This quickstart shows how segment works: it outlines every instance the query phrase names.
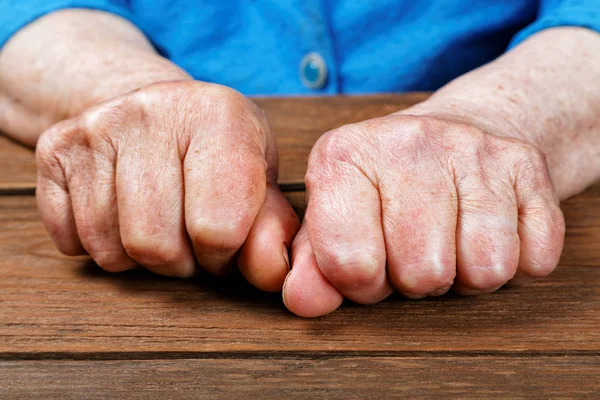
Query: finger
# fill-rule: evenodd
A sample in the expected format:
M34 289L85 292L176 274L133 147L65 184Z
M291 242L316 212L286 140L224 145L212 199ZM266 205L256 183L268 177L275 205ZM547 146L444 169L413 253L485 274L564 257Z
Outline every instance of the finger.
M501 179L488 171L470 172L466 175L457 177L459 211L457 229L457 276L454 290L463 295L469 295L492 292L502 286L516 274L519 256L518 216L516 200L513 187L508 179Z
M259 124L243 98L224 106L217 103L205 106L217 110L218 118L211 118L211 125L197 124L205 130L199 135L195 135L189 146L184 162L185 198L185 221L198 263L206 270L217 275L222 275L231 271L236 255L245 241L265 199L267 162L265 158L270 134L266 124ZM279 244L272 249L274 256L281 256L281 248Z
M118 272L132 268L136 263L128 257L121 244L118 228L118 222L115 204L114 187L114 173L112 162L105 157L101 151L93 151L88 144L101 146L103 141L76 126L69 128L71 132L63 132L63 137L69 137L69 146L61 151L64 157L62 162L77 234L82 246L98 265L107 271ZM81 165L74 163L80 163L85 159L85 164Z
M276 292L281 291L285 279L290 269L288 254L294 237L300 226L298 218L291 206L284 197L275 183L274 185L267 185L265 202L259 212L239 255L238 266L241 272L249 283L262 290L270 292Z
M141 132L138 136L132 132L120 145L121 149L116 166L116 182L120 230L124 247L130 257L151 271L163 275L181 277L189 277L195 272L195 261L185 228L183 200L184 196L182 167L177 143L172 142L172 136L160 134L153 138L152 132Z
M539 152L531 151L527 158L529 162L523 164L517 177L515 186L519 213L518 233L520 238L520 252L518 270L516 276L509 282L511 286L523 286L530 283L536 279L549 275L557 266L561 255L564 241L565 227L564 219L543 158Z
M319 268L328 281L346 297L358 303L375 303L387 297L392 291L386 276L385 265L385 246L382 228L379 192L369 179L351 163L343 160L348 154L340 154L339 146L330 142L334 136L329 136L312 152L307 175L308 197L308 205L305 218L308 236Z
M54 146L47 134L41 136L36 148L36 159L38 171L38 176L36 190L36 198L38 207L43 222L57 248L63 253L70 256L85 254L85 250L79 239L65 177L62 168L54 151Z
M400 292L410 298L441 295L447 292L453 284L456 272L456 244L455 240L457 212L457 198L452 177L442 175L440 166L422 159L419 163L412 166L411 170L402 172L402 183L398 182L397 173L383 178L381 185L382 199L383 223L386 247L388 276L393 286Z
M73 174L68 179L77 229L83 245L86 250L98 265L109 272L118 272L127 270L135 266L136 262L129 257L122 244L119 230L119 226L113 164L105 158L88 148L74 149L74 152L86 152L85 156L81 155L73 156L73 159L86 159L87 165L82 168L71 168Z
M321 316L329 313L335 310L342 304L343 298L342 294L336 289L329 282L323 275L318 267L307 235L306 228L303 226L298 233L293 243L292 250L292 269L285 280L282 294L284 303L289 310L297 315L308 318Z

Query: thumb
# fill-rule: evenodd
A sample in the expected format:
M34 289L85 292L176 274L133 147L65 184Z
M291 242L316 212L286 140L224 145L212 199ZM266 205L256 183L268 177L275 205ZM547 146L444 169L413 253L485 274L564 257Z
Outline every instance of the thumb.
M266 137L265 159L267 163L267 182L264 202L257 215L251 229L238 257L238 268L247 281L258 289L269 292L281 292L286 275L290 272L289 251L292 242L300 226L300 222L293 208L285 198L277 185L278 175L278 159L275 138L263 113L256 107L255 109L265 127Z
M245 243L242 248L238 260L238 268L247 281L259 289L269 292L277 292L281 291L285 278L290 269L288 254L292 241L300 226L299 218L276 184L267 184L265 200L256 218Z
M292 261L293 267L286 279L283 288L283 301L287 308L292 312L303 317L317 317L330 313L339 307L343 300L342 294L333 286L329 282L322 274L317 264L312 247L309 241L305 226L303 225L294 240L292 254Z

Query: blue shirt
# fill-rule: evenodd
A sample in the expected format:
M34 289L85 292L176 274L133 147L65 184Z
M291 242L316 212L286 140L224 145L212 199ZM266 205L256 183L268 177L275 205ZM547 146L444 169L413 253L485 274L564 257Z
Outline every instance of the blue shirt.
M160 53L182 67L197 79L227 85L249 95L396 92L420 90L435 90L454 78L496 58L504 52L542 29L560 26L580 26L600 31L600 0L153 0L0 0L0 47L21 27L50 12L64 8L87 8L103 10L116 14L131 21L143 31Z

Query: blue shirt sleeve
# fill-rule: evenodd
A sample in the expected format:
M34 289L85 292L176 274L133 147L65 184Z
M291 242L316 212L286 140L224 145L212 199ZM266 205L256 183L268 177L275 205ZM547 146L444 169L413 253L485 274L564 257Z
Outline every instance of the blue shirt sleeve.
M0 49L20 29L39 18L47 14L61 9L72 8L82 8L100 10L112 13L120 16L131 21L132 17L128 5L128 0L27 0L23 1L9 0L0 0Z
M511 41L508 48L510 49L516 46L529 37L545 29L556 27L571 26L588 28L600 33L600 0L540 0L539 12L537 20L518 33Z

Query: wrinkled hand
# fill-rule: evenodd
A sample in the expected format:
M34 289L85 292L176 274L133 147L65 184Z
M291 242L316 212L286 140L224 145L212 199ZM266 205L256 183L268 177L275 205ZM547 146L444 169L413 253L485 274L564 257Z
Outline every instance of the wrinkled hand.
M290 310L301 316L319 316L336 309L344 297L359 303L375 303L387 297L394 289L410 298L441 295L451 289L465 295L492 292L508 282L519 285L552 273L558 262L564 238L564 221L543 156L535 147L522 141L492 135L473 125L455 122L439 117L392 115L340 128L327 133L317 143L311 152L306 179L308 204L304 223L293 244L292 269L284 286L284 301Z
M290 244L299 226L296 215L277 187L277 155L273 136L261 112L239 93L221 86L188 81L151 85L101 104L76 117L57 124L42 135L37 146L38 175L37 198L43 220L53 240L62 252L71 255L88 253L106 271L121 271L140 265L159 274L184 277L194 274L196 263L213 274L225 274L237 260L241 271L250 282L263 290L279 291L289 270L286 243Z

